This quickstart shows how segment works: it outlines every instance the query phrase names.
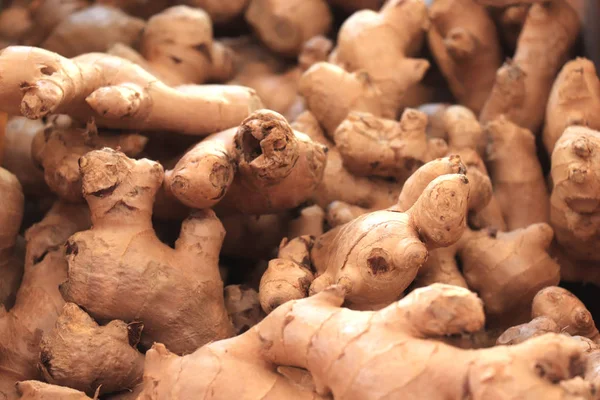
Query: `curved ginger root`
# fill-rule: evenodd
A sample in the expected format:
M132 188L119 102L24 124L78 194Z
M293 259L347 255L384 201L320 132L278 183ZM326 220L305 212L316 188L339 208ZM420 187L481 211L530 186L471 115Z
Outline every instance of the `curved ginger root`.
M160 242L154 231L151 220L154 195L162 183L164 172L159 164L145 159L137 161L129 159L122 153L107 148L86 153L79 161L82 178L83 194L91 210L92 229L74 235L67 242L68 281L60 286L64 299L82 306L94 318L101 321L117 319L127 322L139 321L145 326L141 342L145 347L156 340L163 343L176 353L189 352L210 341L232 336L233 330L225 309L223 299L223 287L218 268L218 255L225 233L222 225L211 210L198 211L183 222L180 236L173 249ZM118 278L120 284L115 286L114 280Z
M429 9L429 14L432 25L428 32L428 42L432 52L455 97L458 101L478 114L487 100L494 84L496 71L501 65L502 53L494 22L484 7L478 4L473 0L435 0Z
M567 59L568 54L578 35L580 24L577 14L565 0L557 0L542 4L534 4L530 7L525 24L520 35L514 57L498 69L494 86L480 114L480 120L484 123L490 122L503 114L514 123L533 132L537 133L543 122L546 105L556 75Z
M85 207L57 202L41 221L27 230L25 235L26 243L25 270L14 307L8 312L0 305L0 398L16 399L15 382L22 380L42 378L37 366L39 359L39 345L42 333L51 330L65 302L59 291L59 286L67 277L67 267L64 257L63 245L67 238L76 231L89 227L89 218Z
M141 381L143 372L144 356L133 347L138 344L143 326L139 323L126 324L121 321L112 321L101 327L88 315L76 305L66 302L53 330L44 333L40 345L40 368L44 377L47 382L83 391L89 395L110 393L131 388Z
M583 127L572 126L567 128L556 144L552 156L551 178L554 184L550 200L550 219L556 234L556 240L571 260L600 261L600 256L596 250L600 242L600 222L598 218L600 210L600 159L600 132Z
M99 53L91 53L68 59L42 49L31 47L11 46L0 51L0 72L3 78L0 84L0 109L15 115L21 114L34 120L50 114L66 114L85 123L92 117L99 127L136 130L171 131L192 135L205 135L236 126L253 111L261 107L260 101L251 89L233 86L184 86L174 89L167 86L135 64L121 58Z
M261 41L271 50L287 56L296 56L300 53L305 42L314 36L326 34L330 29L332 21L332 15L325 0L251 0L245 13L245 18Z
M54 385L38 381L31 380L16 382L16 390L19 396L18 398L22 400L51 400L55 399L66 400L93 400L82 392L77 390L61 386ZM94 400L96 400L98 396L94 396Z
M401 398L407 400L449 398L469 398L475 400L507 398L507 394L525 399L559 400L592 398L573 395L561 383L575 376L585 357L580 347L573 339L559 335L549 334L512 347L501 346L488 349L465 350L447 345L436 339L441 336L481 330L484 324L483 306L476 295L462 288L439 284L413 291L404 299L376 312L356 311L340 307L344 302L344 290L340 287L333 287L309 298L289 302L276 309L259 324L241 336L210 344L183 358L169 353L161 344L147 352L142 399L153 400L169 396L174 400L184 399L211 393L215 399L237 398L241 400L295 398L302 399L329 396L342 400L353 400L377 398ZM316 392L313 396L294 394L281 376L274 371L279 364L307 369L314 379ZM242 393L233 384L243 378L250 369L255 383ZM204 373L198 376L199 368Z
M582 58L578 58L565 64L555 81L546 108L546 119L543 134L543 141L548 154L552 154L554 147L566 128L575 125L586 126L595 130L600 129L600 115L597 111L600 107L600 84L594 64L589 60Z
M486 130L491 140L488 150L488 155L487 159L494 188L494 194L502 211L503 218L506 222L508 230L523 228L538 222L549 222L549 194L544 175L536 151L535 136L528 130L520 127L502 116L487 125Z
M52 191L62 199L69 202L83 202L81 180L78 163L79 158L90 151L105 147L118 148L129 156L133 157L141 153L148 140L147 138L138 134L123 134L117 135L105 134L99 135L94 123L90 124L81 130L77 126L63 127L58 124L51 123L43 130L39 130L33 142L31 150L34 160L43 168L45 181Z
M20 285L23 272L23 261L17 253L17 239L23 216L25 200L21 186L15 175L0 167L0 200L2 204L0 212L0 305L10 308L14 304L16 292Z
M358 309L375 309L386 305L397 299L413 280L427 258L428 250L451 245L460 238L465 228L469 190L469 182L463 174L451 174L436 178L427 186L413 206L404 212L394 209L375 211L361 216L318 237L310 251L310 261L317 276L308 288L310 295L320 291L332 284L341 284L347 292L346 305ZM261 294L261 304L268 304L270 309L277 302L271 299L290 297L283 291L273 290L272 294ZM284 267L290 264L290 268L297 269L299 261L292 263L273 263L273 267ZM300 275L300 289L307 285L301 281L313 280ZM291 286L299 287L294 281ZM305 265L306 260L300 258Z
M109 53L129 60L138 64L165 83L173 86L192 83L199 84L208 81L217 81L222 82L232 78L234 70L233 55L231 51L219 43L213 40L213 32L211 19L205 10L183 6L175 6L151 17L144 28L140 41L140 54L121 44L116 45L111 48Z
M406 109L399 122L375 117L371 114L355 112L349 113L347 118L339 125L334 134L335 145L342 157L345 169L358 176L378 176L395 178L398 182L403 182L423 164L446 154L448 149L446 143L440 139L427 139L425 131L427 124L427 118L425 114L413 109Z
M166 184L169 190L186 205L196 208L204 208L216 205L220 213L268 214L300 206L313 194L322 179L326 161L326 148L318 143L311 141L309 137L292 129L283 116L268 110L260 110L252 114L242 122L237 131L230 130L211 136L189 151L177 164L167 177Z

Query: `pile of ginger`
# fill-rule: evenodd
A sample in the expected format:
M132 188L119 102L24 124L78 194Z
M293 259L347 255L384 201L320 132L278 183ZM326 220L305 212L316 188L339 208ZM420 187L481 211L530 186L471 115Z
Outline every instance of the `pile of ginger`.
M314 400L441 399L505 400L513 399L600 400L600 334L593 319L600 313L596 295L600 289L600 111L600 88L587 16L593 15L592 1L559 0L11 0L0 7L0 399L221 400L310 399Z

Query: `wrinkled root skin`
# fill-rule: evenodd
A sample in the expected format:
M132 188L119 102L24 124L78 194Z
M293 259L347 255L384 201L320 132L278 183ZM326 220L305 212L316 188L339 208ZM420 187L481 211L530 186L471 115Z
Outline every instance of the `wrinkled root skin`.
M47 382L80 390L92 396L97 392L104 394L132 388L142 380L144 356L133 347L138 343L143 327L140 323L127 324L121 321L112 321L105 326L100 326L88 315L76 305L72 303L66 303L52 331L45 333L40 344L40 368L44 377Z
M438 398L503 399L515 396L525 399L591 399L591 393L578 397L561 383L579 374L584 361L582 347L571 338L550 334L510 347L503 346L479 350L461 350L432 338L464 332L473 333L484 327L483 305L476 295L462 288L439 284L414 291L405 298L377 312L355 311L340 307L344 301L344 289L338 285L306 299L291 301L279 307L256 326L241 336L210 344L183 358L171 354L160 344L147 353L143 400L163 399L169 396L175 400L210 394L216 399L238 398L244 400L289 398L318 399L328 396L343 400L355 400L373 398L433 399ZM298 385L294 389L274 370L278 364L308 369L314 380L316 393L298 391ZM256 384L250 386L241 394L234 384L251 368ZM200 367L205 372L200 376L196 373Z
M254 91L243 87L214 85L169 87L137 65L124 59L100 53L89 53L69 59L36 47L12 46L3 49L0 55L0 67L3 77L0 87L0 109L14 115L22 115L32 119L38 119L50 114L67 114L84 123L93 118L99 127L134 130L174 131L184 134L205 136L237 125L253 111L263 106Z
M222 225L211 210L196 211L183 222L180 236L173 249L162 243L154 232L151 219L154 197L163 180L163 168L157 163L144 159L136 161L128 158L122 153L106 148L88 153L80 159L84 197L88 203L92 219L92 229L73 235L67 243L68 280L60 288L65 299L82 307L99 322L118 319L127 323L140 322L144 324L141 345L148 348L154 342L161 342L177 353L188 353L208 342L232 336L233 332L224 304L223 287L218 268L218 256L225 233ZM120 284L114 286L114 280L118 275Z

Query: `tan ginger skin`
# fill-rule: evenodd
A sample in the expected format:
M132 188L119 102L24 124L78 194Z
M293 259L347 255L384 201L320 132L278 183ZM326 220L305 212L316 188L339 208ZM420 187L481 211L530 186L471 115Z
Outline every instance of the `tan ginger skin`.
M39 46L68 58L77 56L81 54L95 52L106 52L113 44L122 43L126 45L133 45L142 33L146 24L142 19L132 17L116 8L100 5L93 5L70 14L58 24Z
M303 44L314 36L327 34L331 27L332 21L331 12L325 0L250 0L245 13L245 18L254 31L255 35L270 49L285 56L292 57L296 56L301 52Z
M435 0L429 9L429 17L432 25L428 32L428 42L431 50L456 99L462 104L478 114L481 110L490 94L495 80L496 70L502 65L502 52L494 22L488 13L485 7L478 4L473 0Z
M50 189L62 199L69 202L83 202L81 179L78 162L79 158L90 151L105 147L118 148L127 155L133 157L141 153L148 140L145 136L133 133L115 134L110 132L99 135L98 130L93 123L84 128L78 128L76 124L72 126L62 127L57 124L50 123L45 129L39 131L32 144L31 151L34 159L43 170L45 180Z
M600 129L600 115L597 111L600 107L600 84L594 64L589 60L582 58L578 58L565 64L555 81L546 108L546 119L542 138L548 154L552 154L554 147L566 128L573 125L586 126L592 129Z
M91 53L68 59L43 49L19 46L12 46L2 50L0 54L0 70L4 78L0 86L0 109L14 115L21 114L34 120L50 114L66 114L85 123L92 117L99 127L136 130L173 131L190 135L205 135L236 126L253 111L261 107L260 101L251 89L241 87L210 85L200 86L192 85L170 88L135 64L120 58L99 53Z
M314 294L333 284L340 284L347 291L346 306L357 309L378 309L396 300L414 279L427 257L429 250L450 245L460 239L465 228L469 190L469 182L463 174L451 174L436 178L428 185L413 206L404 212L392 209L372 212L361 216L346 224L330 230L316 239L310 253L310 262L316 274L307 294ZM285 294L273 291L272 297L286 301ZM261 303L275 307L272 300L261 297ZM301 262L307 265L307 260Z
M494 194L500 206L508 230L523 228L535 223L544 222L549 222L549 192L546 184L546 180L536 152L535 136L531 131L520 127L501 116L487 125L486 129L490 141L488 152L487 162L494 187Z
M16 383L16 390L19 396L18 399L25 400L52 400L56 399L65 400L93 400L83 392L63 386L54 385L34 380L27 380Z
M531 6L524 26L520 35L514 57L497 70L494 87L480 115L480 119L484 124L491 121L503 114L514 123L537 134L544 120L546 105L556 74L567 60L569 52L575 41L579 32L580 24L576 12L563 0L559 0L543 4L535 4Z
M250 0L230 0L226 1L214 0L179 0L179 3L187 5L191 7L202 9L209 14L212 21L216 24L223 24L240 17L242 15Z
M598 197L600 177L597 172L600 161L600 133L585 127L572 126L566 129L558 141L552 154L552 162L551 175L553 186L550 202L550 219L556 235L556 240L571 261L580 261L595 262L600 261L597 250L600 239L598 215L600 201ZM584 265L580 271L586 270ZM590 265L590 270L595 269Z
M14 304L16 292L20 285L23 272L23 260L18 253L17 240L24 212L24 202L25 200L21 186L16 176L12 174L3 168L0 168L0 198L3 205L0 214L0 303L9 309Z
M196 208L216 207L220 214L242 213L259 215L277 212L296 207L306 201L312 196L322 179L326 163L327 148L302 133L293 130L282 115L270 110L261 110L253 113L243 121L237 130L232 129L210 136L187 152L177 164L167 175L165 185L179 200L188 206Z
M469 398L474 400L519 398L526 399L592 399L591 394L584 396L573 394L561 382L574 377L585 360L580 346L570 338L552 334L532 339L520 345L476 350L463 350L443 343L435 338L465 332L476 332L484 327L483 305L476 295L463 288L439 284L413 291L405 298L379 311L355 311L340 307L344 302L344 290L340 287L333 287L311 297L286 303L267 316L262 322L241 336L210 344L182 358L169 353L163 345L157 345L147 353L142 400L183 399L210 394L216 399L280 399L285 398L312 399L330 396L342 400L397 398L408 399ZM278 365L295 366L308 370L315 381L316 394L300 392L275 371ZM253 379L254 385L247 386L242 393L233 383L241 379ZM197 372L200 367L205 372L199 376ZM453 368L443 368L450 363Z
M369 112L376 116L394 120L403 105L403 97L408 90L422 79L429 66L428 60L411 58L421 47L428 23L426 6L421 0L391 0L380 11L362 10L347 18L339 31L337 45L330 58L330 63L316 63L306 71L301 79L299 90L306 100L307 106L330 136L351 110Z
M40 345L40 368L46 382L84 391L92 397L95 393L106 394L132 388L142 380L144 361L144 356L134 348L140 338L143 327L141 323L126 324L122 321L112 321L101 327L88 315L76 305L66 302L53 330L44 332Z
M140 45L140 53L122 44L118 44L109 49L109 54L125 58L141 66L165 83L172 86L195 83L200 84L208 81L217 82L222 82L232 78L234 71L233 53L228 48L213 40L212 22L208 14L203 9L196 9L185 6L174 6L150 18L141 34Z
M32 23L30 29L24 35L22 39L24 44L33 46L37 46L52 33L53 29L72 14L89 6L89 1L85 0L34 0L28 5L28 9Z
M357 176L375 176L395 178L398 182L403 182L423 164L446 154L448 150L446 143L440 139L430 139L426 138L427 115L414 109L406 109L399 121L378 118L368 113L351 112L343 122L339 125L334 134L335 145L342 157L345 169Z
M14 387L17 381L42 378L37 366L39 360L39 345L42 333L51 330L65 302L59 291L59 286L67 277L67 265L64 258L64 243L70 235L89 226L89 216L84 206L56 203L43 220L28 229L25 236L27 242L24 274L14 307L8 312L0 305L0 397L11 400L18 398Z
M68 281L61 285L61 292L66 300L82 307L97 321L119 319L125 322L139 321L144 324L141 343L145 347L156 341L163 343L178 354L189 352L208 342L232 336L233 332L223 301L223 287L218 268L218 255L225 233L223 226L211 210L199 210L183 222L180 235L173 249L162 243L155 234L151 220L154 195L162 183L164 173L160 164L144 159L137 161L127 158L124 154L106 148L88 153L79 160L82 177L83 193L91 211L92 229L73 235L67 242ZM113 285L118 275L120 284Z

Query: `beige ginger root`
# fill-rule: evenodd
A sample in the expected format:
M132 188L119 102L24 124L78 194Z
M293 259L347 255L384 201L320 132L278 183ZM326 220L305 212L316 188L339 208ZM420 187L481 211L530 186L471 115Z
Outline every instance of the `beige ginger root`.
M448 150L446 143L440 139L427 139L425 130L427 125L427 115L414 109L406 109L399 121L378 118L368 113L350 112L345 120L339 125L334 134L335 145L342 157L345 169L357 176L376 176L393 178L402 183L421 166L427 162L445 155Z
M100 5L93 5L74 12L61 21L44 40L39 46L43 48L69 58L77 56L81 54L95 52L106 52L113 44L120 43L127 45L133 45L142 33L146 24L142 19L132 17L117 8Z
M170 191L187 206L201 208L216 206L220 213L238 213L259 215L277 212L296 207L308 200L312 196L322 179L326 161L326 148L302 133L293 130L282 115L268 110L261 110L253 113L243 121L237 130L232 129L210 136L190 150L168 174L165 183Z
M550 219L556 235L556 240L571 261L600 261L596 248L600 242L600 223L598 219L598 214L600 203L599 192L600 177L597 172L600 164L600 133L585 127L573 126L567 128L556 144L552 156L551 176L553 184L553 188L550 200ZM588 268L584 264L582 272Z
M16 176L12 174L3 168L0 168L0 200L2 204L0 211L0 304L9 309L14 304L16 292L19 287L23 273L23 259L19 255L17 249L17 240L24 212L24 202L25 200L21 186Z
M220 43L213 40L213 31L211 19L204 10L183 6L173 6L150 18L144 28L139 45L140 53L121 44L112 47L109 53L129 60L138 64L167 84L173 86L192 83L199 84L209 81L222 82L232 78L234 72L233 53Z
M39 381L29 380L16 382L16 390L19 396L18 398L22 400L54 400L58 399L63 400L93 400L82 392L77 390L61 386L53 385ZM94 396L94 400L96 400L97 396Z
M216 24L223 24L236 19L242 15L250 0L229 0L225 1L217 0L178 0L179 3L185 4L191 7L202 9L209 14L212 21Z
M549 195L545 177L536 152L535 136L530 131L511 122L503 116L487 124L486 130L491 141L488 150L487 162L494 187L494 194L500 206L505 221L509 230L524 228L532 224L542 222L549 222Z
M121 321L112 321L101 327L88 315L76 305L66 302L53 330L44 333L40 345L40 368L46 381L50 383L65 386L85 392L89 395L110 393L131 388L141 381L143 372L144 356L133 347L138 343L143 327L140 323L127 324Z
M88 124L85 128L80 128L74 123L69 126L63 126L59 123L50 122L43 130L38 131L37 136L33 142L31 150L34 159L41 167L44 172L45 181L52 191L62 199L69 202L83 202L81 179L78 162L79 158L90 151L105 147L118 148L130 157L135 157L141 153L148 140L145 136L137 134L115 134L111 132L100 134L93 123Z
M439 284L414 291L402 300L376 312L355 311L340 307L344 302L344 290L340 287L330 288L312 297L287 303L279 307L256 326L241 336L210 344L183 358L171 354L160 344L147 353L142 400L156 400L169 396L175 400L210 394L216 399L238 398L242 400L294 398L301 399L329 396L342 400L381 398L401 398L406 400L448 398L469 398L475 400L513 397L550 400L591 399L593 395L581 396L572 393L561 383L578 375L585 356L580 346L570 338L553 334L545 335L511 347L502 346L478 350L463 350L435 340L441 336L481 330L484 324L483 306L476 295L463 288ZM307 369L313 377L317 394L311 396L293 389L276 371L278 365L294 366ZM234 383L242 379L254 379L242 394ZM247 371L252 371L252 378L246 376Z
M480 5L474 0L434 0L429 9L429 16L432 25L428 32L428 42L431 50L456 99L462 104L478 114L483 107L494 85L496 71L502 64L502 51L497 35L495 24L484 6Z
M413 205L405 212L395 209L376 211L361 216L344 225L334 228L316 239L310 251L310 262L315 273L315 278L310 285L309 293L314 294L333 284L340 284L347 291L346 306L358 309L375 309L383 307L396 300L415 278L419 269L427 259L428 250L451 245L461 237L466 225L467 206L470 186L466 177L461 174L449 174L434 179L425 189ZM269 299L261 297L261 304L270 308L276 302L270 299L281 297L275 289ZM304 287L306 278L298 276L300 288ZM296 262L291 268L302 267ZM272 262L275 268L280 263ZM293 281L292 286L298 287Z
M577 14L565 0L559 0L541 4L535 4L530 7L526 21L519 38L515 55L497 71L494 87L481 112L480 119L485 124L503 114L511 121L524 128L528 129L536 134L543 123L546 105L556 74L567 60L568 54L578 35L580 24Z
M600 129L600 114L596 111L600 106L600 81L593 63L589 60L582 58L578 58L566 63L554 82L546 108L546 119L543 134L543 141L547 151L551 155L556 143L567 127L575 125L586 126L592 129Z
M16 297L15 306L8 312L0 305L0 398L13 399L18 398L14 387L17 381L42 378L37 367L39 360L39 345L42 333L51 330L65 302L59 291L59 286L67 277L67 266L65 261L63 245L67 238L76 231L86 229L89 224L89 216L84 206L70 205L58 202L54 205L41 222L34 225L26 231L25 238L27 242L24 275Z
M93 117L99 127L136 130L171 131L192 135L205 135L236 126L253 111L261 107L260 101L251 89L233 86L193 85L170 88L135 64L120 58L99 53L91 53L68 59L39 48L14 46L3 49L0 55L0 72L4 76L0 86L0 109L15 115L21 114L34 120L48 115L64 113L84 123Z
M99 321L118 319L128 323L141 322L144 326L141 343L145 347L156 341L163 343L178 354L189 352L210 341L230 337L234 333L224 305L223 287L218 268L218 255L225 233L223 226L211 210L199 210L183 222L180 235L173 249L160 242L154 231L151 220L154 197L163 180L163 169L158 163L145 159L137 161L128 158L122 153L106 148L88 153L79 160L84 196L91 210L92 229L73 235L67 243L68 281L61 285L61 292L66 300L82 307L94 318ZM120 285L113 284L118 277Z
M325 0L250 0L245 15L245 19L253 29L257 37L271 50L286 56L296 56L300 53L305 42L314 36L326 34L330 29L332 22L332 15Z
M552 319L544 316L541 316L533 319L529 322L511 327L501 334L496 340L496 344L501 345L512 345L521 343L533 337L544 335L548 333L560 333L560 328Z

